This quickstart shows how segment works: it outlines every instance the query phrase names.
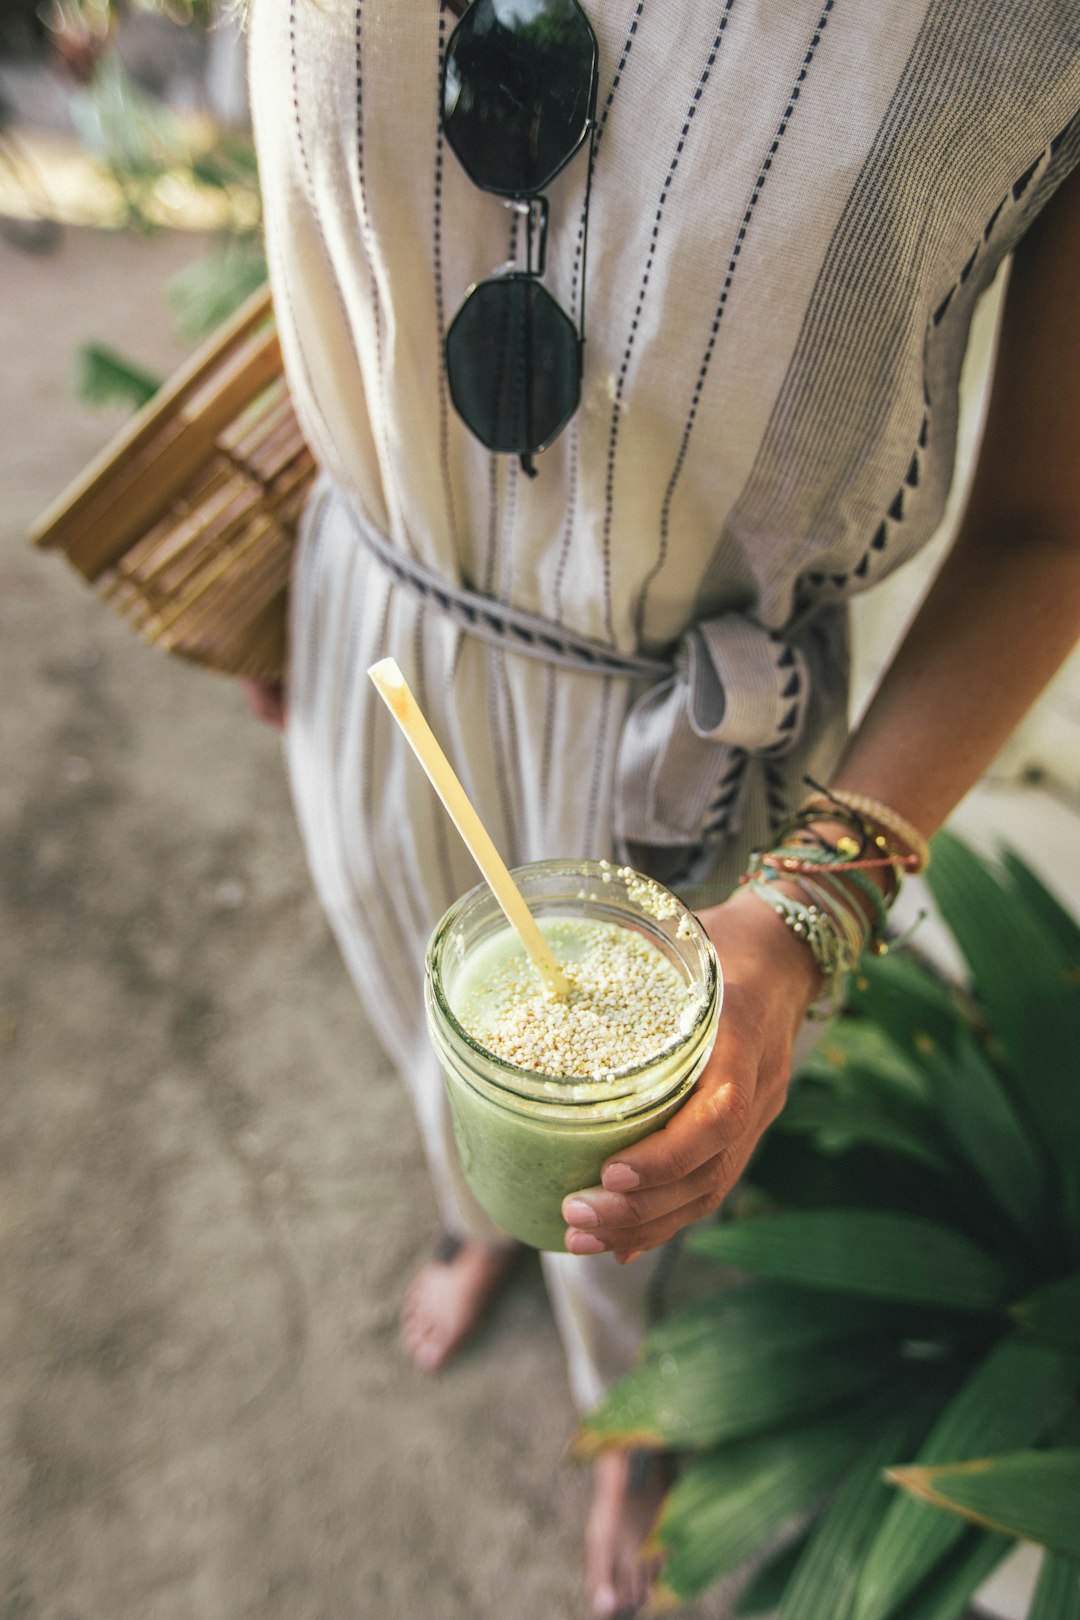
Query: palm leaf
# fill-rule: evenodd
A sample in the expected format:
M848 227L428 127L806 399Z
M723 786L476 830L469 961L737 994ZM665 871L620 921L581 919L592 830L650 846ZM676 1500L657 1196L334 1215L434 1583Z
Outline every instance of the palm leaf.
M1009 1292L1009 1273L1002 1265L952 1230L917 1217L874 1211L827 1211L775 1215L690 1233L689 1247L708 1258L779 1281L881 1298L977 1310L992 1310L1003 1304Z
M769 1130L759 1145L747 1173L747 1184L785 1210L824 1210L889 1211L907 1216L915 1215L961 1232L992 1253L1002 1240L996 1206L971 1197L958 1176L943 1177L918 1161L863 1144L841 1152L824 1153L809 1137Z
M891 1469L888 1477L921 1500L949 1510L986 1528L1035 1541L1067 1555L1080 1558L1080 1450L1023 1451L946 1465Z
M913 1325L919 1336L931 1336L947 1319L939 1312L915 1313L910 1306L872 1299L826 1293L771 1282L755 1281L723 1288L674 1312L649 1329L642 1347L643 1358L650 1361L677 1355L703 1341L742 1344L763 1354L799 1349L804 1352L818 1345L888 1336L898 1340L912 1335Z
M955 838L944 833L937 836L927 880L944 918L970 966L976 991L1016 1079L1016 1104L1036 1126L1044 1148L1059 1170L1068 1220L1075 1232L1080 1232L1080 1089L1075 1082L1076 1055L1080 1048L1080 988L1066 976L1056 940L983 864Z
M868 1085L857 1099L847 1096L836 1087L816 1084L804 1076L793 1088L775 1128L787 1132L810 1134L824 1151L843 1151L856 1144L871 1144L913 1158L946 1175L955 1172L955 1163L941 1145L940 1129L935 1133L933 1116L926 1110L911 1104L904 1096L876 1097Z
M883 957L864 957L848 991L847 1008L888 1036L901 1056L918 1065L929 1050L950 1051L958 1028L958 1007L952 992L908 950L895 950Z
M703 1340L678 1355L669 1354L636 1369L617 1383L587 1419L574 1447L577 1456L588 1457L611 1445L666 1447L680 1449L705 1447L748 1436L819 1412L845 1398L849 1399L895 1376L899 1357L866 1347L815 1347L811 1355L802 1349L771 1355L751 1344L732 1342L722 1335L713 1342Z
M77 367L76 390L78 397L88 404L97 405L121 404L134 411L146 404L162 386L162 379L147 372L133 362L104 345L89 343L78 349L76 360Z
M963 1461L991 1452L1036 1443L1061 1420L1075 1400L1077 1370L1075 1360L1050 1347L1013 1337L1000 1342L984 1359L947 1406L914 1460L921 1465ZM903 1495L896 1498L883 1520L863 1566L852 1620L887 1620L899 1602L912 1593L963 1534L963 1521Z
M903 1051L889 1032L878 1025L871 1014L858 1017L842 1017L834 1020L800 1066L797 1077L823 1080L853 1096L861 1096L868 1086L875 1096L905 1097L914 1102L929 1103L928 1089L918 1063Z
M1010 1309L1010 1313L1022 1331L1047 1342L1064 1348L1080 1347L1080 1272L1050 1282Z
M960 1620L966 1613L970 1598L994 1570L1016 1543L1004 1535L969 1531L917 1589L914 1595L890 1616L890 1620Z
M1048 1552L1044 1559L1028 1620L1076 1620L1080 1613L1080 1560Z
M1001 855L1001 862L1015 890L1049 937L1053 938L1067 968L1080 969L1080 925L1048 889L1032 869L1014 851L1004 850Z
M1044 1156L1025 1131L1001 1083L972 1036L968 1020L939 982L903 952L869 962L853 1000L861 1015L837 1021L816 1049L811 1065L800 1072L831 1081L832 1089L851 1093L863 1107L876 1101L898 1128L892 1145L936 1167L951 1160L941 1137L943 1123L952 1144L979 1179L966 1196L988 1197L1014 1228L1037 1241L1045 1225L1047 1168ZM882 1146L890 1146L886 1130L875 1135ZM787 1110L778 1123L784 1128Z
M1016 1112L1004 1086L968 1029L959 1029L951 1053L936 1049L923 1056L940 1121L985 1187L1015 1228L1036 1241L1044 1231L1047 1215L1045 1156L1032 1140Z
M167 295L182 333L191 340L199 340L222 323L255 291L265 283L267 275L266 261L261 242L256 236L233 236L227 238L214 252L186 267L171 278L167 287Z
M907 1453L924 1435L930 1417L925 1405L917 1405L911 1410L895 1415L880 1428L847 1475L825 1513L817 1523L778 1606L778 1620L846 1620L854 1597L860 1562L892 1498L881 1474L890 1458Z
M763 1615L772 1615L779 1605L785 1589L809 1539L810 1530L806 1530L787 1541L760 1566L743 1586L732 1606L732 1614L737 1617Z
M652 1539L664 1557L663 1573L654 1601L659 1605L693 1598L795 1518L813 1507L880 1422L883 1404L879 1401L776 1434L739 1441L701 1455L687 1469L664 1502Z

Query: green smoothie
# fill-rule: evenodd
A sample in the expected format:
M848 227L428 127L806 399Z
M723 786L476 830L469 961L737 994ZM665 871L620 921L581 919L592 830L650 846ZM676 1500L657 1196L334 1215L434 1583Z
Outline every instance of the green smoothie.
M716 959L698 924L673 896L627 871L593 863L549 862L514 873L573 989L564 1002L551 1001L515 936L477 890L460 902L437 929L428 956L428 1013L433 1041L443 1061L457 1146L465 1176L480 1203L506 1231L537 1248L563 1250L565 1227L559 1208L566 1194L597 1185L604 1160L662 1125L685 1100L712 1049L720 998Z

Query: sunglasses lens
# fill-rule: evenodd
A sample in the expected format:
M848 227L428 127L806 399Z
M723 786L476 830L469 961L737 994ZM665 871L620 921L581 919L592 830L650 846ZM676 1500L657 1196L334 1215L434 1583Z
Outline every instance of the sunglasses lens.
M466 300L447 333L446 352L448 380L454 405L472 432L492 451L511 453L541 450L554 438L576 410L580 395L580 368L578 336L569 318L541 285L531 278L508 276L481 283Z
M444 83L443 126L449 143L475 185L505 196L540 192L574 154L585 138L595 99L597 48L592 28L576 0L475 0L448 42Z

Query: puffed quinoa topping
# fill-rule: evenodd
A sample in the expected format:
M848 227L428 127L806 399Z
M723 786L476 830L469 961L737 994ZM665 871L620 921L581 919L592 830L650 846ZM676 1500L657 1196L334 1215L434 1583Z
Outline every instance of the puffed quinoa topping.
M554 918L544 927L548 941L572 985L571 995L561 1001L550 998L525 959L498 967L475 984L457 1012L462 1027L488 1051L515 1066L553 1076L603 1079L648 1061L688 1032L695 1013L695 998L675 965L642 935L614 924L571 918Z

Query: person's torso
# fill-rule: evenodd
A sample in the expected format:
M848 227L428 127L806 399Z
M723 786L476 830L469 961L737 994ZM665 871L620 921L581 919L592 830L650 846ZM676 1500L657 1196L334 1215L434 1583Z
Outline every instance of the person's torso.
M586 294L583 400L529 481L511 458L487 453L453 412L441 351L446 328L469 287L511 257L516 216L468 180L439 130L441 62L456 16L434 0L253 0L252 87L275 300L293 389L315 452L397 548L449 577L625 649L667 647L692 619L734 607L776 628L872 583L923 544L940 518L952 470L959 372L972 308L1004 256L1080 152L1080 4L1037 0L896 0L872 6L853 0L583 0L601 50L586 276L582 276L587 148L553 181L545 285L575 320Z

